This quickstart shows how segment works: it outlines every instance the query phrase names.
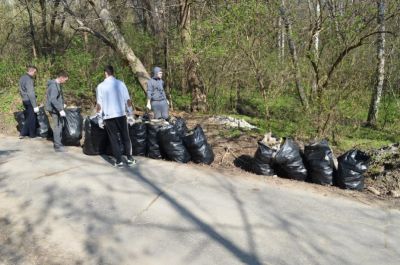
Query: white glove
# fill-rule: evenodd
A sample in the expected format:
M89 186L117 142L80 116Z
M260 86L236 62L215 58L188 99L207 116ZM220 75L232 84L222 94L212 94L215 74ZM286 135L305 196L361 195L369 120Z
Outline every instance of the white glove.
M38 113L39 111L39 107L35 107L34 110L35 113Z
M62 110L59 112L61 117L66 117L66 114L64 110Z
M168 105L170 105L170 104L169 100L166 100Z
M132 115L129 115L127 118L127 120L128 124L132 126L135 122L135 121Z
M128 116L132 116L133 112L133 107L127 107L127 112Z
M150 101L148 101L146 106L150 111L151 109L151 105Z
M102 118L98 117L98 124L99 128L104 129L104 122Z
M67 106L66 103L65 105L64 103L64 110Z

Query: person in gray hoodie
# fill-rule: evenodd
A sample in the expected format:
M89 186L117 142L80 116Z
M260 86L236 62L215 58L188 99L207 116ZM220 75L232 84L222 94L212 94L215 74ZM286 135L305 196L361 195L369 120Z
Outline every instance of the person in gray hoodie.
M162 79L162 71L160 67L154 67L153 72L153 77L147 83L147 108L154 111L154 119L169 119L169 102L166 97L164 89L164 82Z
M64 152L66 151L62 143L62 118L66 116L66 114L64 110L65 106L63 94L61 84L64 84L68 79L68 74L64 71L60 71L56 79L48 81L47 85L46 100L46 109L50 114L52 118L53 140L54 144L54 148L56 152Z
M24 125L20 132L20 140L28 135L31 139L36 137L36 114L34 114L39 112L39 108L37 104L34 86L34 77L37 72L37 68L34 66L27 66L27 73L20 78L19 83L19 90L23 105L24 105L25 111L24 110L25 121Z

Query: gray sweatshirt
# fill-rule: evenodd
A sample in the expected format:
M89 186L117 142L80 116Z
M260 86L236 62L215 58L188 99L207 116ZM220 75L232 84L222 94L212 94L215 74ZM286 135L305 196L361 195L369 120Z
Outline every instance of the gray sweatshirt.
M147 87L147 98L152 101L159 101L166 100L166 96L163 86L164 88L164 83L162 79L157 78L157 74L161 71L161 68L157 67L155 67L153 71L154 75L152 79L148 80Z
M62 89L60 85L54 80L49 80L47 84L46 103L46 110L53 113L59 113L60 111L64 109L64 101Z
M24 74L20 79L19 82L20 87L19 91L22 99L22 101L29 101L31 104L33 108L37 107L36 97L34 87L34 81L32 77L28 74Z

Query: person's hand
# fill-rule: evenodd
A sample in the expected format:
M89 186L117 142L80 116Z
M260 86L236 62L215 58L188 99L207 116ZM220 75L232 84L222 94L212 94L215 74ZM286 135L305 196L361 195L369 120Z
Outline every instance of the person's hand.
M59 112L61 117L66 117L66 114L64 110L62 110Z
M35 107L34 110L35 113L38 113L39 111L39 107Z
M170 104L169 100L166 100L168 105L170 105Z
M66 103L65 105L64 103L64 110L67 106Z
M127 121L130 126L132 126L135 122L135 121L132 115L130 115L127 117Z
M98 120L98 124L99 128L104 129L104 123L103 119L99 117Z
M128 116L132 116L133 112L133 107L132 106L127 108L127 112Z
M150 101L148 101L146 106L147 108L147 109L151 110L151 105Z

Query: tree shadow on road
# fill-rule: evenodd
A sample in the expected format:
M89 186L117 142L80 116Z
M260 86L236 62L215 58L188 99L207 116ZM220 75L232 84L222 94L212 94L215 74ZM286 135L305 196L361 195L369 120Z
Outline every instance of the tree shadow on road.
M127 256L140 256L143 248L136 249L135 234L132 230L155 230L157 235L163 231L175 235L196 233L197 244L188 245L185 251L182 264L201 262L204 255L210 255L209 250L217 246L222 249L239 264L293 264L286 255L274 256L277 251L272 251L276 246L268 238L276 238L278 234L288 238L285 244L289 257L291 252L298 253L308 261L315 264L347 264L351 261L341 256L340 251L326 249L326 246L335 246L339 250L346 248L339 240L328 236L318 217L318 212L313 216L302 215L301 212L290 212L285 210L285 203L281 204L272 199L277 193L272 194L264 191L246 192L238 180L210 171L208 176L200 175L209 179L205 182L195 183L197 168L183 178L186 166L169 163L170 171L161 171L146 164L139 163L136 168L111 169L99 158L89 166L80 168L80 176L86 176L90 184L76 178L73 171L63 177L64 181L57 181L57 175L36 180L43 185L38 196L44 196L44 204L38 204L36 196L29 198L17 190L13 195L20 214L17 218L11 215L0 215L0 224L2 228L0 244L7 243L7 247L0 250L0 260L8 264L21 264L34 254L41 264L56 264L60 257L64 259L62 264L127 264ZM59 233L60 229L66 233L74 231L82 242L83 256L74 256L73 252L45 259L47 248L43 249L37 237ZM218 221L210 210L211 205L205 205L190 189L205 189L228 199L230 210L240 219L233 225ZM172 209L184 222L173 224L163 224L155 222L141 223L139 216L154 206L156 200ZM348 223L332 222L326 226L332 231L340 233L346 230ZM348 242L368 248L370 243L359 240L363 235L358 232ZM126 250L126 237L125 232L132 233L132 248ZM129 201L143 201L143 208L129 208ZM111 172L104 175L92 170L98 165ZM365 211L357 210L360 218L376 218ZM72 154L69 159L82 160L82 155ZM188 189L176 189L174 185L187 185ZM302 206L295 199L286 203ZM64 240L74 240L71 235L65 234ZM238 235L244 241L233 239L232 235ZM378 228L363 224L367 228L374 230ZM29 245L29 250L21 243L26 241ZM7 241L11 234L14 240ZM130 262L134 263L136 258L131 258ZM262 191L262 181L259 187ZM123 197L123 201L116 196ZM303 238L307 234L310 238ZM55 253L58 246L54 246ZM172 239L162 238L167 241Z

